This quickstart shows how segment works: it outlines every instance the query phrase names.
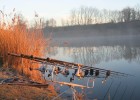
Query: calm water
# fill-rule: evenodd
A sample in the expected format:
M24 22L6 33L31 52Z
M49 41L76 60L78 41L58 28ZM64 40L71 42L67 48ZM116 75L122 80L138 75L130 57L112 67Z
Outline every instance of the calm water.
M138 45L137 47L131 46L121 46L117 45L115 46L103 46L77 47L53 47L51 48L51 52L48 56L52 58L55 58L60 60L72 62L81 63L85 65L94 66L96 67L108 69L125 73L135 75L135 77L113 77L109 78L105 84L103 84L100 82L104 79L103 78L99 78L95 80L95 84L94 88L90 89L80 90L82 89L75 89L80 92L84 92L86 96L86 100L91 100L95 99L100 100L109 100L109 98L112 100L140 100L140 53L140 48ZM57 79L57 80L61 81L65 81L69 82L69 76L67 77L65 77L61 75L59 75ZM79 80L77 79L73 82L79 84L86 85L87 79L87 78L82 79L84 80ZM60 97L72 99L71 98L72 94L71 96L70 90L69 92L67 92L63 95ZM64 86L60 88L61 93L69 88L66 86Z

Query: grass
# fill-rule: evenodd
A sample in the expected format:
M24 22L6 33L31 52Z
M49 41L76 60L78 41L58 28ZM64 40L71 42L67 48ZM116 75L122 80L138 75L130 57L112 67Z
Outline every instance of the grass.
M13 10L13 17L9 16L8 16L1 11L0 12L0 50L0 59L2 63L3 61L4 67L11 67L18 71L18 72L23 74L35 81L42 81L38 71L30 71L29 69L30 67L34 67L36 68L40 66L37 64L31 64L33 63L29 60L13 57L8 56L7 54L10 53L24 54L37 56L41 57L45 55L45 49L47 48L48 44L48 43L44 37L43 34L41 27L41 21L37 22L36 23L35 27L34 27L31 29L29 29L27 25L27 21L24 21L21 16L17 15Z

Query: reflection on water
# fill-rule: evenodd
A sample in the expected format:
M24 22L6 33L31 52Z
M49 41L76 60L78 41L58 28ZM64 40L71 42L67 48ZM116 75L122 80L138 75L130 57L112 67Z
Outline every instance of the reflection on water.
M135 62L139 63L140 61L140 49L139 47L135 47L115 46L114 47L108 46L102 46L100 47L59 47L51 48L51 51L50 56L58 59L71 61L73 62L77 62L82 63L88 65L97 64L104 61L105 62L107 62L113 60L119 60L123 59L128 61L129 62Z
M99 67L122 72L135 75L135 77L116 78L112 78L108 79L106 84L104 85L101 84L101 80L103 79L97 79L95 82L95 87L92 89L86 89L85 92L88 99L93 99L97 98L99 100L104 100L102 99L108 100L109 98L112 100L136 100L140 99L140 94L139 96L140 89L140 85L139 87L140 81L140 77L139 79L140 73L140 47L136 47L116 46L99 46L97 47L58 47L50 48L51 52L47 56L61 60L79 63L86 65ZM61 89L65 89L68 87L64 87ZM63 76L58 76L61 77Z

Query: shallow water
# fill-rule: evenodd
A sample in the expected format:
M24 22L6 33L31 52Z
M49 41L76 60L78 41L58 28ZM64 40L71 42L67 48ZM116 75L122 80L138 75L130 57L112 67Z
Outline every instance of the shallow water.
M102 84L102 82L103 78L98 78L96 79L94 84L94 88L88 89L83 90L76 88L77 91L82 92L86 95L86 100L91 100L95 99L100 100L109 100L109 98L112 100L139 100L140 98L140 94L139 96L140 90L140 77L139 79L140 73L140 47L138 46L121 46L118 45L114 46L97 46L83 47L85 46L79 47L53 47L51 48L51 52L48 56L52 58L58 59L60 60L72 62L79 63L90 66L107 69L111 70L125 73L130 74L135 76L131 77L133 76L125 77L112 77L108 78L106 83L104 84ZM86 85L88 78L85 78L81 80L79 80L76 78L74 82L79 84ZM57 80L69 82L69 80L70 76L66 77L63 76L59 74ZM70 91L61 96L61 97L65 98L70 99L72 95L70 92ZM68 89L68 87L66 86L64 86L60 88L60 92L62 92Z

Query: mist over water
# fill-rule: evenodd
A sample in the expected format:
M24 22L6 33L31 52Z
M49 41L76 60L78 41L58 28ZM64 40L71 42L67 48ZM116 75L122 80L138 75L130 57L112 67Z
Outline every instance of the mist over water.
M57 41L59 47L52 47L51 49L51 53L47 56L54 58L65 61L73 62L95 67L107 69L120 72L129 74L134 75L134 77L130 76L126 77L112 77L108 78L106 83L102 85L101 80L102 82L103 78L98 78L96 79L94 88L84 90L85 95L87 100L91 100L95 99L102 100L108 100L109 98L112 100L136 100L140 99L140 94L139 96L140 90L140 77L139 79L140 73L140 50L139 39L135 36L133 37L127 37L129 38L124 37L120 37L120 40L115 40L111 38L107 37L103 37L83 38L69 38L57 39L53 40L56 42ZM89 78L84 78L83 80L79 80L77 79L73 82L79 84L81 83L85 85L88 79ZM58 80L70 82L69 81L69 77L65 77L60 75ZM69 97L72 95L70 93L66 93L61 97ZM65 86L61 88L61 92L67 89L69 87ZM108 42L113 41L110 43Z

